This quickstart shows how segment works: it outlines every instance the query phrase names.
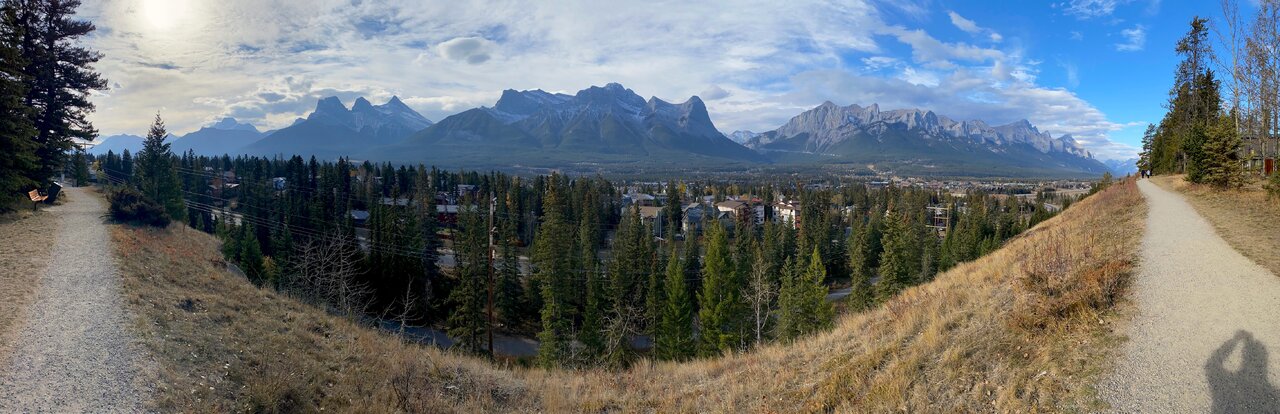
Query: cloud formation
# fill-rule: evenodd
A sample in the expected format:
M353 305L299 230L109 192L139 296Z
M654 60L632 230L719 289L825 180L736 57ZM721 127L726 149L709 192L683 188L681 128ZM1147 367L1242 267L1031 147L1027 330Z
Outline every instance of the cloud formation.
M767 130L824 101L933 109L953 117L1001 122L1027 118L1057 133L1072 133L1087 145L1108 146L1107 134L1117 127L1098 110L1071 92L1037 85L1038 63L994 31L951 11L951 22L972 38L942 40L911 24L889 24L886 12L915 22L934 12L913 2L874 3L869 0L837 1L803 0L783 6L767 0L681 3L679 7L655 7L651 4L579 1L525 2L510 0L454 2L315 0L307 2L265 2L254 0L183 2L175 22L161 26L152 22L136 0L85 4L80 12L100 27L89 44L107 55L98 66L114 87L94 100L99 109L92 119L104 134L143 132L157 109L175 133L184 133L229 115L265 130L284 127L308 113L319 97L336 96L349 103L359 95L378 103L396 95L432 120L494 102L504 89L536 89L571 93L591 85L619 82L640 93L679 102L694 94L702 95L717 126L726 131L740 129Z
M486 39L478 37L459 37L440 43L437 47L441 56L447 59L465 62L469 64L480 64L489 60L493 51L497 47L494 43Z
M1145 47L1146 37L1145 27L1141 25L1137 25L1129 29L1121 30L1120 34L1124 41L1114 45L1117 51L1127 52L1140 51Z

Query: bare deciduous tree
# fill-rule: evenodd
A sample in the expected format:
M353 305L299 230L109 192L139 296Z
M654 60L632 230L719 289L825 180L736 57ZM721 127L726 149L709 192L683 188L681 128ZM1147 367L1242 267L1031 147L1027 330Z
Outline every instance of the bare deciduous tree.
M350 236L339 234L330 236L314 238L296 246L291 261L293 272L287 280L287 289L309 300L324 305L334 312L349 317L358 316L368 308L372 291L366 284L357 280L358 271L355 259L354 242Z
M767 273L770 267L762 253L756 251L755 260L748 286L744 289L743 296L748 302L751 307L754 318L753 329L756 343L762 343L764 332L772 313L772 301L777 295L777 288Z

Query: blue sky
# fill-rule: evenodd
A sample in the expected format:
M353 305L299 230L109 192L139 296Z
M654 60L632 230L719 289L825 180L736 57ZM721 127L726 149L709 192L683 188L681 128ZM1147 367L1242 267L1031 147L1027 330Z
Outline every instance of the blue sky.
M1101 159L1133 157L1146 124L1159 121L1177 58L1171 49L1193 15L1218 16L1217 1L1069 0L1046 2L875 1L589 2L358 0L108 0L86 2L80 13L100 27L88 42L107 55L98 67L111 82L111 89L94 96L99 111L92 118L103 134L143 133L153 114L159 110L174 133L186 133L228 115L266 129L283 127L310 111L319 97L337 96L349 104L358 95L379 103L395 95L434 121L475 106L492 105L505 88L569 92L617 81L640 94L675 101L701 95L721 131L774 129L798 113L829 100L836 103L929 109L958 120L980 119L996 125L1026 119L1057 136L1068 132Z

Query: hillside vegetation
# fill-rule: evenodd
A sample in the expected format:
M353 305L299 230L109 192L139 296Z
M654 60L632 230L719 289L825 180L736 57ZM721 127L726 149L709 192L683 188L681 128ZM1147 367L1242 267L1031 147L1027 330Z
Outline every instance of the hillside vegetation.
M1143 225L1146 205L1130 180L1087 199L1007 243L1005 248L939 275L933 282L909 289L876 309L841 317L830 332L727 357L684 363L639 363L625 371L556 371L494 366L486 361L407 343L252 284L227 272L215 237L175 225L163 230L116 227L113 231L130 301L138 317L141 334L164 365L155 408L164 411L312 411L356 408L368 412L619 411L695 412L816 411L1092 411L1099 408L1092 386L1117 341L1110 328L1115 304L1123 296Z

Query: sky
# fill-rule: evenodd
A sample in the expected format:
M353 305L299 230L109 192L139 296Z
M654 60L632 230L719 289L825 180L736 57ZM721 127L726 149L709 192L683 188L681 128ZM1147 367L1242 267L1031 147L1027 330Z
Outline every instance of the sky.
M1026 119L1056 137L1068 133L1102 160L1135 157L1145 125L1159 121L1178 58L1172 49L1194 15L1218 17L1217 1L1091 0L996 2L917 0L634 2L613 1L261 0L86 0L78 14L99 27L84 43L105 55L96 67L109 81L110 88L95 94L96 113L90 117L103 136L124 133L143 135L157 111L172 133L185 134L227 116L266 130L284 127L311 111L320 97L337 96L348 105L360 95L378 105L395 95L433 121L478 106L492 106L504 89L536 89L568 93L616 81L644 96L679 102L695 94L705 101L713 121L722 132L774 130L792 117L823 102L931 110L957 120L983 120L994 125Z

